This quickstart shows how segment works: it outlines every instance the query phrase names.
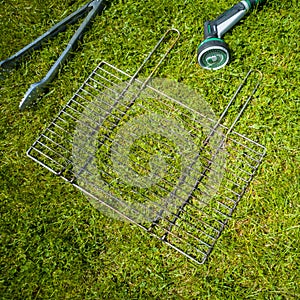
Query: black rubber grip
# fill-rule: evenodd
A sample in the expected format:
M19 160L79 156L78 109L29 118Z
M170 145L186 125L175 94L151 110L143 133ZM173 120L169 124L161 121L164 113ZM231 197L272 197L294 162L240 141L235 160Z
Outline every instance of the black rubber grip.
M205 39L210 38L218 37L217 26L225 22L233 16L242 11L246 9L243 3L241 2L238 3L231 8L226 11L215 19L216 20L206 21L204 24L204 35Z

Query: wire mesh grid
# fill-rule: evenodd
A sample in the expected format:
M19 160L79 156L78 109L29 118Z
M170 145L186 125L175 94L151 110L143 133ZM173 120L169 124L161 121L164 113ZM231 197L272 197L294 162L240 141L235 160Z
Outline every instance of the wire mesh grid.
M211 117L194 110L180 101L167 95L149 83L145 85L143 81L133 80L131 76L110 64L102 61L27 152L28 156L55 174L60 176L84 192L95 207L113 217L120 216L136 224L197 263L203 263L207 258L258 168L265 154L265 148L261 145L225 126Z

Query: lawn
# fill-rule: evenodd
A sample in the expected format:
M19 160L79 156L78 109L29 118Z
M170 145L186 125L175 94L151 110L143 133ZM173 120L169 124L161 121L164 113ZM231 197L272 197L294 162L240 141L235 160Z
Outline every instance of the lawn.
M0 100L0 156L0 231L0 299L220 299L300 299L300 229L299 225L300 217L300 156L299 93L300 71L299 15L300 5L298 1L269 1L261 8L245 18L224 37L232 51L231 63L218 71L203 70L196 62L197 47L203 38L203 24L205 20L213 19L236 2L232 1L157 1L112 0L86 33L77 48L63 66L45 94L32 107L20 112L19 103L30 84L41 80L66 46L77 27L76 23L24 59L16 69L1 73ZM244 76L251 69L259 69L263 74L263 81L238 125L236 130L267 147L267 154L258 171L215 246L208 260L202 265L197 265L159 240L152 237L135 225L112 218L92 206L80 191L27 157L26 152L43 130L54 118L102 59L132 75L161 36L171 26L181 31L180 39L155 76L182 83L202 96L216 114L220 115ZM86 1L22 0L10 0L1 2L0 60L4 60L25 46L63 18L83 5ZM141 75L149 74L147 67Z

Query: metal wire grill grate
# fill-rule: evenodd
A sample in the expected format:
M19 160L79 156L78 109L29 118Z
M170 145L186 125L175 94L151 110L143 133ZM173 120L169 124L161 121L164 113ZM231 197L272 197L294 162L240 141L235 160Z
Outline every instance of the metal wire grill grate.
M228 220L252 179L265 154L265 148L244 136L217 122L213 119L192 109L185 104L163 93L151 84L143 85L143 81L132 81L131 76L103 61L94 71L28 151L28 155L44 167L68 181L85 193L96 207L114 216L120 215L131 221L196 262L203 263L209 254Z

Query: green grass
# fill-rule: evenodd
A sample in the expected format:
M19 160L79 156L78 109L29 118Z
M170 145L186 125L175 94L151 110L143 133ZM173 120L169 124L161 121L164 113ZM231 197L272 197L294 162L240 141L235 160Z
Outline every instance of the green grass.
M124 1L114 0L103 14L99 16L53 82L47 94L33 107L21 113L18 109L19 103L30 84L41 79L55 61L76 29L76 24L24 60L18 68L5 75L1 82L0 155L0 250L0 299L296 299L300 299L299 252L300 229L299 224L300 175L299 170L299 85L300 80L299 1L270 1L260 10L247 17L224 38L234 53L231 64L216 72L203 71L196 63L196 49L203 37L203 21L216 17L236 1ZM100 61L105 60L132 75L167 27L177 27L181 32L181 38L175 49L160 68L159 76L182 82L202 95L217 114L221 113L240 81L250 68L257 68L264 73L263 83L238 126L238 131L266 146L267 156L206 264L197 266L133 225L108 218L92 207L79 191L27 158L26 151ZM85 1L24 1L9 0L1 2L0 59L5 59L26 45L64 17L82 5Z

